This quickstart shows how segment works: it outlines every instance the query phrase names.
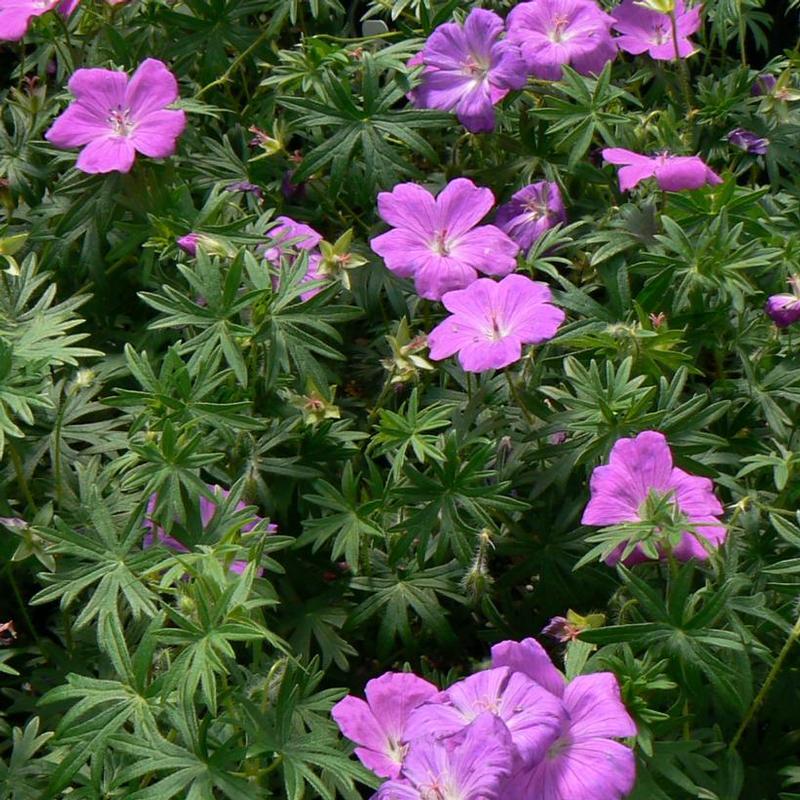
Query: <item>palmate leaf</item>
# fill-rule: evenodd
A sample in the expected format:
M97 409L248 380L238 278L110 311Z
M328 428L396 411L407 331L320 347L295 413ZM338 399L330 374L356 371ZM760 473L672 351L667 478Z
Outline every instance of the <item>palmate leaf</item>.
M100 494L95 490L91 494L87 512L93 526L88 531L76 530L57 517L54 526L37 528L37 533L52 543L52 554L64 556L55 573L42 573L41 580L47 585L31 599L33 605L59 600L62 608L69 608L80 596L87 595L74 624L78 630L97 619L98 646L105 650L102 634L106 629L104 623L111 617L117 619L119 603L123 603L135 619L153 617L156 613L156 596L141 578L169 564L163 553L155 549L141 550L141 506L133 510L121 524L114 521Z

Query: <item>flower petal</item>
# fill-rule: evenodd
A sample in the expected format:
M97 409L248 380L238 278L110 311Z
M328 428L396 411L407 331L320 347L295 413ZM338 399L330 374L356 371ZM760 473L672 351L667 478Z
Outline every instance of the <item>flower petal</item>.
M108 135L93 140L82 150L77 159L76 166L79 170L88 173L106 173L114 171L125 173L129 172L134 162L136 150L128 138L114 135Z
M132 119L137 122L143 117L161 109L177 100L178 96L178 86L176 78L162 61L156 59L148 58L140 64L130 81L125 96L125 105L130 109Z
M454 241L473 228L484 218L494 204L494 195L490 189L476 186L470 179L459 178L449 182L436 198L436 230L447 230L448 241Z
M186 125L186 118L183 110L165 110L150 112L138 121L130 138L137 151L147 156L155 158L162 158L173 155L176 149L177 139L182 133Z
M576 677L568 684L564 693L563 700L571 720L570 735L573 739L601 737L624 737L636 735L637 727L622 702L617 677L611 672L601 672Z

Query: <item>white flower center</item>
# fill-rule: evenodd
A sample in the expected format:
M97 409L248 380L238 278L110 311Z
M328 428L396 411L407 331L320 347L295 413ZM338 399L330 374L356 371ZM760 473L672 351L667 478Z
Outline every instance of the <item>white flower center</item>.
M433 241L430 244L430 249L436 254L442 256L449 256L450 252L449 247L449 243L447 237L448 233L446 229L436 231Z
M656 45L661 45L671 40L671 32L668 27L664 23L658 22L653 29L653 36L652 43Z
M113 132L116 136L125 137L130 135L133 131L135 124L131 119L130 114L131 113L129 108L124 109L118 106L116 109L112 109L109 114L108 121L111 126Z
M497 312L492 311L489 316L490 326L486 328L486 335L489 340L494 342L502 340L508 335L508 331L502 324L501 320L499 320ZM489 708L487 704L487 710L492 710L493 713L497 713L496 707ZM488 700L483 701L488 704Z
M556 14L553 18L553 26L549 37L553 43L560 43L563 39L565 30L568 26L570 22L569 17L563 14Z
M473 79L478 83L484 80L488 74L490 65L471 53L465 61L463 65L463 70L466 75Z

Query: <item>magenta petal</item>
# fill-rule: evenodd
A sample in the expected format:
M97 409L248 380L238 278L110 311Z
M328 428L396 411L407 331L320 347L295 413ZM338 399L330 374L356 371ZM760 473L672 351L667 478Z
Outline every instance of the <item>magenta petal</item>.
M40 7L31 2L14 2L3 3L0 9L0 41L18 41L26 35L32 19L45 13L53 8L59 0L54 0L50 3Z
M376 754L382 759L386 758L384 751L387 737L383 728L376 718L366 701L355 697L347 696L334 705L331 711L331 716L337 724L343 735L363 748ZM378 773L388 777L399 775L399 763L395 763L387 771ZM364 764L373 770L375 766Z
M460 289L471 284L477 277L476 271L470 264L455 258L438 256L431 254L417 270L415 276L415 284L418 294L425 299L436 300L441 300L444 295L450 291Z
M504 31L504 24L502 18L495 13L487 10L476 8L471 11L464 23L464 32L466 45L470 53L479 56L486 60L490 59L494 43Z
M370 246L375 253L383 258L387 268L400 277L405 278L413 277L415 272L435 257L432 251L420 237L419 232L406 228L395 228L370 240Z
M149 113L138 121L133 132L129 137L136 150L147 156L157 158L163 158L174 154L176 147L176 141L185 128L186 122L185 113L181 110L171 110L163 109Z
M83 68L76 71L69 80L68 87L78 102L99 118L107 119L111 109L124 108L125 100L125 92L128 80L125 72L95 68Z
M46 139L61 148L77 147L85 145L96 138L111 134L111 129L106 117L96 114L92 108L79 102L74 102L56 119L45 135Z
M522 673L555 696L560 697L564 694L565 682L563 675L556 669L544 648L534 638L527 638L519 642L513 641L502 641L491 648L492 667L508 666L512 671Z
M459 362L465 371L478 373L487 371L491 369L500 369L518 361L521 357L522 342L518 337L510 335L498 341L477 342L468 344L459 350Z
M517 266L516 257L519 252L519 246L504 232L493 225L482 225L463 234L453 242L451 249L451 255L466 262L481 272L488 275L505 276L512 272Z
M570 735L575 738L614 737L636 736L636 726L622 702L617 677L608 671L575 677L568 685L564 693L563 700L570 717Z
M395 186L391 192L382 192L378 194L378 212L381 218L390 225L397 228L406 228L419 234L420 239L431 237L436 229L437 215L435 198L428 191L414 183L403 183Z
M134 162L135 156L135 148L128 138L112 135L108 135L104 137L94 139L82 150L77 159L76 166L79 170L88 173L106 173L114 171L125 173L129 172Z
M494 195L490 189L476 186L470 179L459 178L449 182L436 198L437 222L436 229L447 230L447 237L449 241L456 241L475 226L487 214L494 204Z
M178 87L177 80L164 63L156 59L149 58L141 63L131 78L125 94L125 106L130 109L132 118L137 122L142 118L176 101L178 97Z
M666 191L678 191L686 189L696 189L706 184L706 166L701 159L695 156L688 157L672 157L656 169L655 175L660 188Z

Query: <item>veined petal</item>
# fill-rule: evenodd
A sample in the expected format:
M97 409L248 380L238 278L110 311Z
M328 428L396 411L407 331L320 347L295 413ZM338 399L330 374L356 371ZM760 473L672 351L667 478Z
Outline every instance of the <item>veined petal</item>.
M152 112L141 118L137 122L130 138L137 151L149 157L162 158L172 155L176 149L176 141L186 127L186 118L183 110L168 110L164 109Z
M482 225L460 236L452 244L450 253L453 258L458 258L486 275L504 276L514 271L517 265L516 257L519 252L519 246L509 236L494 225Z
M64 148L84 146L96 138L109 135L112 131L111 127L107 120L107 116L97 114L94 109L76 100L57 118L45 134L45 138L56 146Z
M434 198L425 188L413 183L403 183L395 186L391 192L382 192L377 195L378 211L381 218L390 225L397 228L405 228L417 233L420 240L428 240L432 238L436 229L436 206Z
M75 166L80 170L87 173L106 173L114 171L125 173L129 172L133 165L135 157L135 148L128 138L114 135L109 135L91 140L79 155Z
M636 726L622 702L617 677L608 671L575 677L568 685L564 693L563 700L570 717L570 736L576 739L602 737L624 737L636 735Z
M437 224L435 229L447 231L447 238L449 242L453 242L475 226L487 214L494 204L494 195L490 189L476 186L471 180L464 178L459 178L449 182L439 194L436 199Z
M148 58L141 63L130 80L125 96L125 106L130 109L132 119L136 122L153 112L158 111L177 100L178 96L178 86L176 78L162 61L156 59Z

